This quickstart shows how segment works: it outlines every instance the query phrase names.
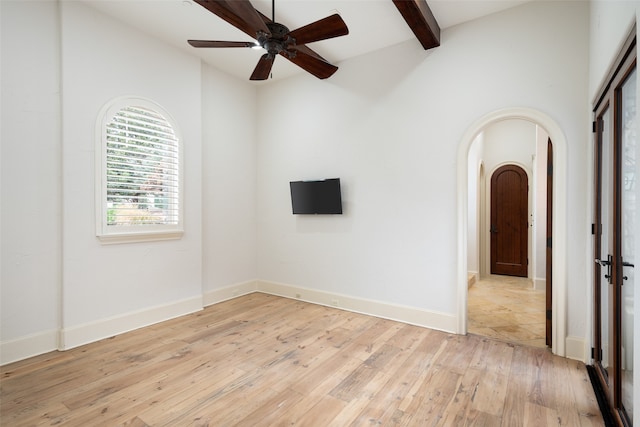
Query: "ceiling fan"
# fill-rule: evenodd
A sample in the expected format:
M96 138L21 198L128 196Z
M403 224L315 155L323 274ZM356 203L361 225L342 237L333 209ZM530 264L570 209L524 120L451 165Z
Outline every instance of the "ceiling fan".
M337 13L292 31L282 24L275 22L275 0L272 0L272 20L256 10L248 0L193 0L199 4L256 40L257 42L188 40L189 45L198 48L229 48L238 47L251 48L260 47L268 51L260 59L251 76L250 80L265 80L269 77L275 58L279 54L320 79L325 79L333 75L338 68L327 61L305 45L305 44L346 35L349 31L345 23Z

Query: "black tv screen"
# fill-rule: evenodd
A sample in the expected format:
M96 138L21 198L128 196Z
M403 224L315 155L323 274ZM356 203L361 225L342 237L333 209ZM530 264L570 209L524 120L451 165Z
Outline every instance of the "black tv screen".
M342 214L342 207L340 179L338 178L313 181L294 181L290 182L291 197L293 214Z

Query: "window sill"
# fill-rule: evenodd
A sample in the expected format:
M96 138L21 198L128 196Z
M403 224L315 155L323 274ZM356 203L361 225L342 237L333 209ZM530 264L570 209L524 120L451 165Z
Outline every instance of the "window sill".
M111 244L138 243L141 242L149 242L167 240L174 240L181 239L184 234L184 230L178 230L174 231L144 232L134 232L107 234L97 236L101 243L106 245Z

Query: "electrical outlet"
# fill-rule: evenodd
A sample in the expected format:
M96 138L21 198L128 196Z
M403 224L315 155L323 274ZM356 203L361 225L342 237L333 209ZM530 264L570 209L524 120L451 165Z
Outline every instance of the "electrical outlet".
M331 303L333 306L337 306L339 305L339 301L337 299L333 299L332 298Z
M301 299L301 294L300 293L296 293L295 296L295 297L299 299L300 297Z

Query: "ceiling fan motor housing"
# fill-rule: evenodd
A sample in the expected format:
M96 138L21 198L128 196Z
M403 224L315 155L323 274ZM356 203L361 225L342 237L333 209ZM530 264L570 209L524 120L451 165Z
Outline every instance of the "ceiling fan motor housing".
M290 31L286 26L275 22L270 22L266 24L272 36L269 36L263 32L259 31L257 35L257 42L271 55L276 55L282 52L291 58L291 57L295 56L295 51L288 50L289 46L295 45L295 40L288 35Z
M283 40L287 35L290 31L287 27L281 24L274 22L270 22L266 24L270 31L272 36L271 38Z

